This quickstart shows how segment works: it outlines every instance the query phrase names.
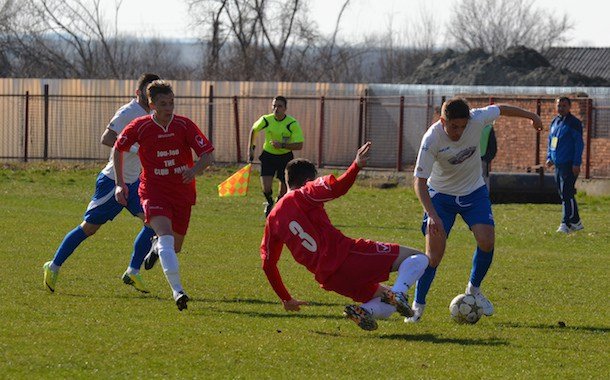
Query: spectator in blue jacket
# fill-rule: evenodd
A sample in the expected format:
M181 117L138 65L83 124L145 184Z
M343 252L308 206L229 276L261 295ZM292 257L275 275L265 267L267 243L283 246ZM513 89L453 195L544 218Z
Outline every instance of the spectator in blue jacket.
M583 129L582 122L570 113L571 101L568 97L561 97L556 100L557 116L551 121L548 143L546 167L555 166L555 179L562 202L563 212L562 220L557 232L562 233L568 233L584 229L580 218L575 197L576 192L575 183L580 171L584 144L583 139Z

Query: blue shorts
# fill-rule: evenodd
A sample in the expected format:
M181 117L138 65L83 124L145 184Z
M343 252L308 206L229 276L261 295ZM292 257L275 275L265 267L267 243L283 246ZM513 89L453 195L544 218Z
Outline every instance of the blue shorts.
M494 226L494 222L488 190L485 184L468 195L460 196L454 196L441 193L434 194L431 199L435 210L442 220L446 234L448 237L458 213L470 228L476 224L484 224ZM425 236L426 231L428 216L425 212L422 224L422 232ZM435 193L432 189L430 193Z
M84 215L84 220L89 223L101 225L113 219L121 212L124 207L116 201L114 194L115 188L115 181L101 173L97 177L95 192L90 202ZM126 207L132 215L136 216L143 211L138 193L139 179L135 182L127 185L129 190L128 203Z

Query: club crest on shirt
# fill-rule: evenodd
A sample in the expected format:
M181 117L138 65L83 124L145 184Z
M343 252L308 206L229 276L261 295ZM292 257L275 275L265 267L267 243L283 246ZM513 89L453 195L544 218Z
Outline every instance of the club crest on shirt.
M198 145L203 148L206 144L202 136L198 135L195 138Z
M391 252L390 251L390 247L388 244L377 242L376 245L377 249L377 253L382 253L382 254Z
M468 159L469 158L474 154L476 150L476 146L471 146L461 151L456 155L448 160L452 165L456 165L461 163Z

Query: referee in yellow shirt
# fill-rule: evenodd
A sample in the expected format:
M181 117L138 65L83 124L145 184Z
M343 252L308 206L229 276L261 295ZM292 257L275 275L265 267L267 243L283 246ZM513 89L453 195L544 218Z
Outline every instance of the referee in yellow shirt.
M269 215L274 205L272 185L274 175L281 182L277 202L287 191L284 172L288 162L294 158L293 151L302 149L304 138L300 125L294 117L286 114L287 106L287 99L282 96L276 96L273 100L272 105L273 113L261 116L253 125L249 137L249 162L253 162L255 151L254 143L258 132L264 131L265 140L260 158L261 164L261 182L263 193L266 199L265 216Z

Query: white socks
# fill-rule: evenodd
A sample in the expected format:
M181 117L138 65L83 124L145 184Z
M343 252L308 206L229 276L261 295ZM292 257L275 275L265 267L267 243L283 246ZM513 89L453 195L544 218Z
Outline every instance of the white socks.
M361 307L365 309L370 312L375 319L387 319L396 311L395 307L385 303L381 301L380 297L376 297L361 305Z
M174 246L174 239L173 235L163 235L158 237L158 251L160 262L168 282L173 291L174 298L176 298L176 294L183 291L180 279L178 262Z
M417 254L408 257L401 263L398 269L398 276L394 285L391 291L397 292L406 293L410 286L412 285L421 277L428 265L429 261L428 256L421 254Z

